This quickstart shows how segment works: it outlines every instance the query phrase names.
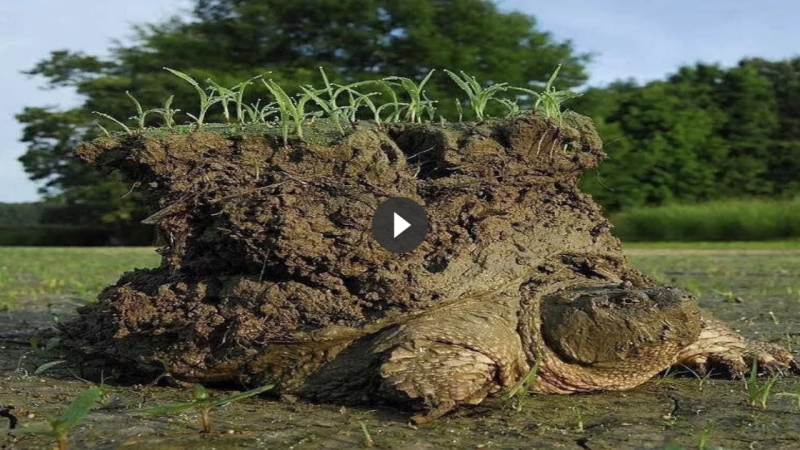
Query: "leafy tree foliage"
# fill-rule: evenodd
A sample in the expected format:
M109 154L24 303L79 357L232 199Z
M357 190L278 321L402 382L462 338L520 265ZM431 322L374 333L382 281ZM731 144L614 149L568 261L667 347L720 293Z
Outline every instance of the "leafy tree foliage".
M777 126L772 135L769 148L768 169L771 176L771 181L776 185L776 192L796 194L800 191L800 137L800 56L787 60L770 62L759 58L743 60L742 65L754 68L760 76L769 81L772 95L777 107Z
M613 211L632 206L698 201L729 197L788 196L800 194L798 175L800 171L800 112L796 102L800 100L800 59L772 63L757 59L741 61L738 66L726 69L716 65L700 64L682 67L667 79L639 85L633 82L616 83L604 89L592 89L575 105L579 110L593 117L605 141L610 159L584 180L585 186L600 202Z

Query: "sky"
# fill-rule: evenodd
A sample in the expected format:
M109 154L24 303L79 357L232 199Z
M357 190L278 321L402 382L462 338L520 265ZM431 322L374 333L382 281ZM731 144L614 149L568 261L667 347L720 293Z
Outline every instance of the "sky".
M600 86L615 80L632 78L642 82L663 78L681 66L701 61L732 66L745 57L780 59L800 56L800 30L795 21L800 15L800 3L796 0L575 0L540 1L528 0L498 0L501 10L518 10L535 16L540 30L548 31L558 40L571 40L576 50L595 54L594 62L588 66L590 85ZM185 13L192 4L191 0L2 0L0 4L0 84L3 94L0 98L0 203L38 200L37 185L29 180L17 158L27 150L19 140L23 129L13 116L27 106L53 106L69 108L80 104L81 98L69 90L42 90L43 80L22 74L54 50L68 49L103 56L116 39L125 42L130 35L130 24L160 22L172 15Z

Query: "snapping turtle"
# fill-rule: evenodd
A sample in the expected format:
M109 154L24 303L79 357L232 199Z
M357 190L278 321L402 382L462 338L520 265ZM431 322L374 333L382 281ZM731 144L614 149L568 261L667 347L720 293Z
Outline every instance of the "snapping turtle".
M317 401L366 403L387 400L422 410L413 420L420 421L439 416L462 404L475 404L516 384L536 363L538 372L531 390L543 393L569 393L633 388L673 365L685 365L703 374L712 367L724 369L729 376L740 377L755 359L762 370L773 372L783 367L796 372L798 367L791 354L777 345L747 341L724 324L699 309L690 294L680 289L665 287L634 288L624 283L620 285L576 284L572 281L560 289L543 291L524 285L477 296L463 298L340 345L342 349L333 358L313 343L295 343L268 351L261 361L282 366L288 377L283 380L291 392Z
M633 388L671 365L686 364L700 371L720 365L738 377L755 359L763 369L798 368L790 353L775 345L749 342L699 309L689 293L676 288L662 287L630 266L599 207L578 188L579 175L602 160L601 142L587 118L567 113L561 126L532 113L513 120L441 126L411 124L379 126L363 124L343 138L309 132L306 140L286 147L268 129L249 134L229 129L180 134L132 136L88 143L77 151L84 160L107 170L116 170L145 189L143 199L157 212L147 221L157 225L166 239L161 267L130 272L101 294L98 303L81 309L79 317L63 326L63 343L83 354L126 366L132 374L153 375L165 370L178 379L203 382L275 383L281 393L326 402L393 402L421 410L419 419L439 416L462 404L474 404L513 385L535 365L539 368L533 391L563 393ZM377 205L391 197L410 197L425 207L431 224L425 243L411 253L395 254L381 248L371 235L370 222Z

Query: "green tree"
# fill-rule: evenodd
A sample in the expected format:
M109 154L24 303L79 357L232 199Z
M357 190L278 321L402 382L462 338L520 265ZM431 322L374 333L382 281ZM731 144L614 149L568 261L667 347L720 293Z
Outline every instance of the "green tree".
M69 110L28 107L16 117L24 126L23 140L28 146L28 152L20 158L32 179L46 181L42 194L70 208L81 208L80 221L99 223L139 222L148 212L140 210L136 189L122 185L112 176L98 175L75 159L72 152L78 143L98 136L92 111L101 111L125 122L134 110L124 92L131 91L146 108L157 107L171 94L175 94L174 108L193 111L196 99L190 86L163 70L164 65L187 73L200 80L210 77L221 84L230 86L260 73L272 71L270 76L290 88L309 83L319 84L316 67L323 66L335 81L349 81L393 75L419 78L431 69L463 70L484 82L503 82L530 87L545 81L558 64L564 64L559 77L559 89L579 85L587 79L584 67L589 55L576 54L569 41L559 42L537 27L535 18L518 12L501 12L493 2L482 0L276 0L267 2L252 0L196 0L190 17L136 26L133 43L114 47L108 60L72 51L56 51L27 72L44 78L47 87L70 87L85 98L82 106ZM431 97L456 98L460 91L441 76L428 88Z
M727 119L719 128L718 136L727 142L729 150L726 160L721 163L720 183L724 186L726 194L733 197L740 197L758 195L770 195L776 192L777 185L769 174L770 156L770 143L778 127L779 114L776 100L771 83L750 66L742 65L727 71L719 80L718 106L726 112Z
M746 62L729 69L703 63L682 67L667 79L638 86L634 83L615 83L607 88L590 90L578 104L579 108L593 117L605 142L609 160L598 169L595 176L587 176L583 185L604 205L613 210L640 205L698 201L726 197L768 196L787 192L791 179L783 180L777 170L793 163L779 161L792 153L786 150L798 141L782 134L781 101L778 94L790 84L784 81L772 81L764 74L766 62Z
M714 139L715 127L714 117L691 99L693 86L685 84L657 81L638 88L630 89L618 94L616 107L596 118L598 129L605 140L609 159L598 170L597 181L591 182L591 177L586 180L586 188L598 197L605 206L613 210L645 204L661 204L679 200L694 201L712 197L715 189L716 168L714 164L725 152Z
M775 192L785 196L795 196L800 194L800 140L800 56L786 60L776 61L769 61L759 58L744 59L739 67L755 69L759 75L769 82L776 106L777 116L777 123L771 137L771 141L766 145L768 166L768 177L775 187Z

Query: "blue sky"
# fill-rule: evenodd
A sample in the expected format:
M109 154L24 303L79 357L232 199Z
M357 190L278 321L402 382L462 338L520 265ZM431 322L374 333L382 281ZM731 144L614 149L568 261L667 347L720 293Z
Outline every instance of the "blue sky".
M602 85L614 80L631 77L643 81L661 78L682 65L702 61L733 65L742 57L755 56L776 59L800 56L800 30L795 21L800 15L800 3L795 0L609 0L565 0L549 1L499 0L498 5L505 10L519 10L536 16L541 29L551 32L557 39L571 39L578 51L596 53L595 61L589 67L591 85ZM29 78L19 72L30 68L52 50L67 49L102 55L115 39L125 40L129 36L130 24L160 21L189 7L191 0L15 0L0 1L0 84L4 93L0 100L0 202L32 201L37 199L36 185L28 179L17 159L26 149L19 141L22 129L13 117L24 107L54 105L66 108L78 104L81 98L66 90L40 90L42 80Z

